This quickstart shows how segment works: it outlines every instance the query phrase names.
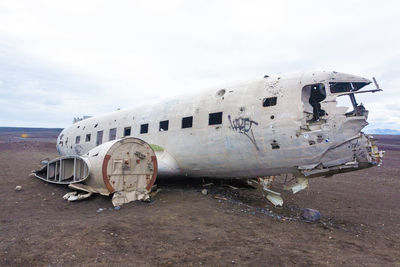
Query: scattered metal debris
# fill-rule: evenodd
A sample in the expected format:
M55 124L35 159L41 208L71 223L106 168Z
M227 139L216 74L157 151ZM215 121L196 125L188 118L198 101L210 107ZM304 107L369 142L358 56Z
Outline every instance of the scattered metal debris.
M228 187L234 190L237 190L240 189L231 185L225 185Z
M271 176L267 177L259 177L258 179L258 183L267 194L267 198L273 205L278 206L282 206L283 204L283 200L280 193L273 191L270 189L272 186L272 182L275 180L276 176Z
M151 192L150 194L150 198L154 198L158 193L162 191L161 189L157 188L157 189Z
M64 199L71 202L72 201L76 201L88 198L89 197L94 193L90 192L89 192L85 194L79 194L75 191L76 192L70 192L64 195L63 198Z
M224 200L227 201L228 199L224 197L217 195L216 195L213 197L220 200Z
M267 194L267 198L270 202L276 206L283 206L283 200L280 193L267 189L264 190L269 194Z
M306 178L297 178L297 183L291 186L287 187L284 188L287 190L292 190L293 194L297 193L298 192L307 188L308 186L308 179Z

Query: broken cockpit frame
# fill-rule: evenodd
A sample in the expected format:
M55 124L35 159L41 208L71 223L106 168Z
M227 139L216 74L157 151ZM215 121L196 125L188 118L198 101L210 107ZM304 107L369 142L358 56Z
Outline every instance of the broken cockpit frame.
M358 91L370 83L371 82L329 82L331 94L340 93L337 97L348 95L352 104L353 110L344 114L347 116L367 116L368 112L365 108L362 103L358 104L356 99L355 94L366 93L373 93L378 92L383 90L380 88L374 76L373 81L377 89Z
M372 93L382 91L374 77L373 81L376 88L371 90L360 90L372 82L365 78L335 73L320 82L309 83L305 81L301 93L304 115L299 129L295 134L303 143L302 152L303 164L299 165L292 173L297 179L296 183L284 187L295 193L308 187L308 178L325 176L357 170L382 164L384 151L379 151L372 136L363 133L362 129L367 125L368 112L362 103L357 102L355 95L363 93ZM272 177L259 177L258 182L267 193L267 197L273 204L278 206L282 205L283 201L279 193L271 190ZM337 97L349 96L353 110L348 111L348 107L338 106Z

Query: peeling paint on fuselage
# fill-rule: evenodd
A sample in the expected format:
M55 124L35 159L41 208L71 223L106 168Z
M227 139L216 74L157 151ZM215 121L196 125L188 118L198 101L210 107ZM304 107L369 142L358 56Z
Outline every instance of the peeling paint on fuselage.
M329 81L361 82L371 83L367 79L351 75L334 72L311 72L295 74L277 74L266 78L230 86L214 88L198 93L151 105L116 111L111 113L82 120L63 130L57 141L57 149L61 155L84 154L96 146L96 131L104 131L103 141L109 140L109 130L117 127L117 138L123 138L124 127L131 127L131 135L161 147L173 157L182 175L210 177L252 177L274 175L282 173L296 173L310 166L331 167L342 165L354 160L355 154L354 149L346 146L355 140L361 140L358 148L368 154L368 144L361 133L362 128L367 125L366 116L357 116L349 117L345 115L347 108L337 106L336 98L338 94L331 94L329 90ZM307 84L324 83L326 90L326 97L320 104L327 114L317 123L309 123L311 106L301 89ZM222 125L208 125L209 113L223 112ZM193 116L193 127L181 129L182 117ZM263 107L263 98L277 97L276 105ZM169 120L169 127L167 131L159 131L159 121ZM149 124L148 134L140 134L140 124ZM90 142L84 141L87 134L91 135ZM80 136L80 144L75 144L76 136ZM366 163L371 165L376 164L369 158ZM273 150L274 141L280 147Z

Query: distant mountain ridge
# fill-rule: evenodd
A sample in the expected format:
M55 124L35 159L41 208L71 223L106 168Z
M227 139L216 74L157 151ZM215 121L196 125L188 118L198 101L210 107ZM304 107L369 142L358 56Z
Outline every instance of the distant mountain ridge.
M371 134L388 135L400 135L400 130L388 129L370 129L366 130L366 133Z
M27 132L47 131L60 131L60 132L64 129L60 128L43 128L25 127L1 127L0 125L0 132L18 132L22 131Z

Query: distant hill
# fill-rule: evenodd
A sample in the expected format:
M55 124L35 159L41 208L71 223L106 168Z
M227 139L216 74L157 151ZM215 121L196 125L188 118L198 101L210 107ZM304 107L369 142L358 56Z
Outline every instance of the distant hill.
M21 127L0 127L0 132L35 132L52 131L56 131L60 132L64 129L60 128L39 128Z
M400 135L400 130L388 129L370 129L366 130L366 133L372 134L387 135Z
M3 144L19 142L50 142L54 143L62 130L61 128L39 128L17 127L0 127L0 144Z

